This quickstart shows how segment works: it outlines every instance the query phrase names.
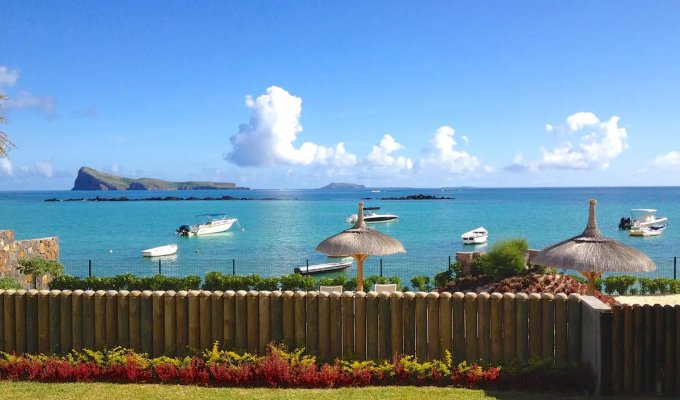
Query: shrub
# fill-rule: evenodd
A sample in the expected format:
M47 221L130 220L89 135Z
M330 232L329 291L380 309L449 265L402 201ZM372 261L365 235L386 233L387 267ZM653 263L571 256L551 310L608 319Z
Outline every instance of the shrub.
M430 278L427 276L414 276L416 277L412 277L411 281L410 281L415 291L424 291L428 292L428 291L432 290L432 286L430 283Z
M434 279L434 283L435 287L439 288L454 280L457 274L456 272L456 268L460 269L460 266L456 267L455 265L460 263L454 263L450 268L435 275Z
M17 270L25 275L29 275L39 276L50 275L53 277L63 274L63 266L58 261L45 259L38 257L34 257L29 259L19 259Z
M652 291L653 285L652 279L648 278L640 278L639 277L638 282L640 286L640 293L643 295L653 293Z
M345 275L336 275L338 276L321 278L317 283L321 286L342 286L344 287L348 282L348 281ZM355 287L350 290L353 290L356 286L356 281L355 279L354 283Z
M295 273L291 274L283 275L279 277L280 284L283 291L290 290L294 291L301 290L314 290L317 286L317 284L313 277L307 275L303 275Z
M3 277L1 278L0 279L0 289L8 290L9 289L21 289L22 287L14 278L8 277Z
M522 275L526 273L525 262L525 253L528 248L528 244L526 240L522 239L512 239L496 243L490 251L479 258L482 272L486 275L497 281L512 276Z
M616 291L619 295L623 295L630 291L630 290L636 282L637 278L632 276L622 275L617 276L609 276L603 279L604 290L607 294L612 295Z
M154 291L159 290L194 290L199 288L201 280L199 276L191 275L184 277L170 277L161 275L157 275L150 277L140 277L130 274L124 274L111 277L98 277L94 276L85 278L80 278L67 275L60 276L52 280L49 285L51 289L62 290L113 290L150 290Z

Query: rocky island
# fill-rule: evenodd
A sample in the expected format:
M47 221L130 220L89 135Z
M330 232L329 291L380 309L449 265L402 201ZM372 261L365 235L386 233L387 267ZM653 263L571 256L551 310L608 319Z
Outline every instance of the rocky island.
M242 187L237 187L235 183L227 182L194 181L180 182L173 182L150 178L138 178L138 179L122 177L100 171L84 166L79 170L72 190L220 190L224 189L235 190L247 190L250 188Z
M320 190L335 189L365 189L367 188L363 185L359 184L347 183L331 183L321 188L318 189Z

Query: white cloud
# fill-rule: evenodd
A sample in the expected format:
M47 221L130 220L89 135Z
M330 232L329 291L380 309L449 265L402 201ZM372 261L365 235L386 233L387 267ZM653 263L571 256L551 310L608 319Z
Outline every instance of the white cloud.
M39 160L35 162L35 167L39 174L40 174L45 177L50 178L54 175L54 168L51 162L46 160Z
M571 131L576 131L583 128L587 126L598 124L600 122L596 115L590 112L578 112L567 117L566 122L567 125Z
M429 146L423 149L422 156L419 163L421 168L434 168L455 174L459 174L476 171L480 167L481 163L476 156L471 155L465 151L457 151L455 148L456 142L454 138L455 130L449 126L442 126L435 131L429 142Z
M44 97L36 96L27 91L21 91L18 96L10 98L5 102L8 109L20 109L37 108L46 115L50 117L54 115L54 108L55 102L52 97Z
M671 170L680 170L680 153L676 151L671 151L663 155L659 155L651 162L656 166L660 168Z
M550 124L546 124L545 126L545 130L548 132L552 132L555 128Z
M297 149L293 143L303 130L300 120L302 99L292 95L280 87L272 86L267 89L265 93L254 99L250 96L246 96L246 106L251 109L251 115L249 123L240 125L239 133L229 138L234 149L224 157L229 161L241 166L307 165L327 165L335 167L343 167L356 165L357 156L347 152L343 143L339 143L332 147L324 147L311 142L305 142Z
M0 158L0 174L7 176L12 176L13 174L13 167L11 161L7 158Z
M18 69L11 69L4 65L0 65L0 87L5 86L13 86L17 81L19 77L20 73Z
M461 135L461 140L466 144L470 143L469 142L469 140L467 136L463 135L462 137Z
M510 172L522 172L535 169L535 167L525 160L522 153L516 153L513 158L512 163L503 169Z
M583 133L575 147L570 142L551 150L542 149L542 160L538 163L538 167L549 168L587 170L597 168L608 168L610 161L617 157L628 147L626 129L618 126L619 116L613 116L607 121L601 122L593 113L579 112L566 118L566 126L574 133L579 132Z
M403 156L394 156L391 154L404 148L404 146L397 142L395 140L390 134L385 134L378 145L373 145L371 151L366 158L367 164L373 167L391 169L396 171L405 170L411 170L414 164L411 158Z

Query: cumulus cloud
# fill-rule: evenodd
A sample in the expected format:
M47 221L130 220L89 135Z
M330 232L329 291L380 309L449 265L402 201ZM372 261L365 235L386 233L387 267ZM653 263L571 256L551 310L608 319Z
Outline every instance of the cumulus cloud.
M526 161L521 153L516 153L513 158L512 163L503 169L509 172L524 172L529 170L533 170L534 168L530 163Z
M11 69L8 67L0 64L0 87L5 86L13 86L17 81L19 77L19 69Z
M427 147L422 150L422 157L419 162L419 166L424 169L431 168L439 169L450 173L457 174L472 172L476 171L481 165L481 163L478 158L463 150L456 150L455 131L451 126L442 126L435 131L431 138Z
M11 161L7 158L0 158L0 175L8 176L12 176L13 174L13 167Z
M240 166L310 165L327 165L337 167L354 166L357 162L357 156L347 152L343 143L339 143L332 147L325 147L308 141L297 147L293 143L303 130L300 120L302 99L292 95L280 87L272 86L267 89L265 93L254 99L250 96L246 96L246 106L251 109L251 115L249 123L241 125L238 133L229 139L234 149L224 157L225 159Z
M52 97L46 97L36 96L27 91L21 91L17 96L10 98L5 102L8 109L25 109L36 108L48 117L52 117L54 114L54 108L55 102Z
M45 160L39 160L35 162L35 168L38 173L43 176L49 178L53 177L54 173L54 168L52 162Z
M393 153L404 148L404 146L396 141L390 134L385 134L378 145L372 146L372 151L366 156L366 162L369 166L397 171L406 170L411 170L414 164L410 157L400 156L395 157Z
M673 170L680 170L680 153L677 151L671 151L665 154L659 155L652 161L652 164L656 166L664 169Z
M537 165L542 168L549 168L583 170L599 168L608 168L611 161L620 155L628 146L626 129L619 127L619 116L613 116L607 121L600 121L595 114L587 112L578 112L566 118L566 127L575 135L581 134L576 145L568 142L561 146L550 150L542 149L542 159Z

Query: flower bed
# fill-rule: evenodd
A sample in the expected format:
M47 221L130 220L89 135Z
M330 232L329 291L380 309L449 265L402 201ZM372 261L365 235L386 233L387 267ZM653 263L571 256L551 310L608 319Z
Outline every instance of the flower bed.
M580 392L591 389L589 370L578 365L557 366L550 361L545 361L537 368L535 362L520 366L499 367L486 367L476 364L461 363L455 366L448 353L442 360L418 361L412 356L398 357L382 362L337 360L332 364L319 364L313 356L303 355L302 350L289 352L280 347L270 346L266 356L258 356L222 351L215 345L212 350L199 356L180 358L152 358L121 348L100 352L87 350L78 353L74 352L65 357L49 356L19 356L0 353L0 380L27 380L41 382L93 382L190 384L208 386L307 388L325 388L379 385L428 385L473 388L506 388L530 390L534 387L532 375L540 374L540 390L576 391ZM559 376L563 379L550 379Z

